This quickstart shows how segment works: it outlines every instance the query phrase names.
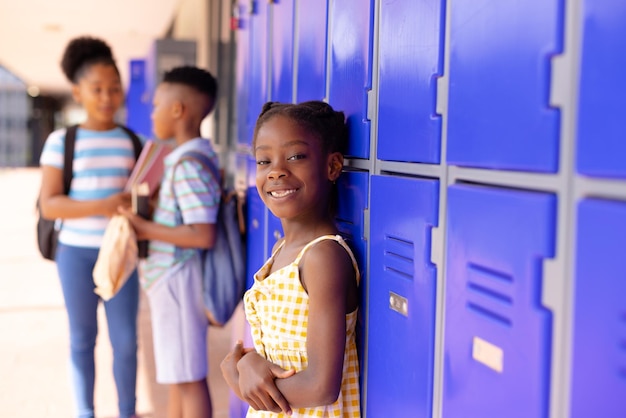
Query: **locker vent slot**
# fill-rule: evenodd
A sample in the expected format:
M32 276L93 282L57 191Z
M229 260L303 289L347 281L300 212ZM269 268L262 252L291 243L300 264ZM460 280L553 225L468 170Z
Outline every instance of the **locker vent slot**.
M354 225L354 222L351 221L347 219L339 218L341 217L335 217L336 221L339 223L350 225Z
M510 315L514 301L512 296L508 293L512 291L513 278L511 275L483 266L472 263L468 265L467 288L467 308L471 311L483 317L510 328L513 324Z
M495 270L495 269L473 263L469 263L469 269L478 273L478 274L487 276L490 278L509 283L513 283L513 277L509 274Z
M495 290L480 285L472 282L468 282L467 285L470 290L479 294L492 298L492 299L503 303L507 305L512 305L513 301L512 297Z
M401 238L389 235L386 235L384 239L384 254L383 267L385 271L412 280L414 276L414 243Z
M354 242L354 235L352 232L352 231L339 228L340 230L341 235L346 241L350 241Z
M346 241L354 241L354 234L353 232L354 228L354 224L350 222L336 218L338 228L340 233Z
M479 305L473 303L468 301L467 306L469 310L474 312L485 317L505 326L510 327L512 326L512 322L510 319L496 313Z

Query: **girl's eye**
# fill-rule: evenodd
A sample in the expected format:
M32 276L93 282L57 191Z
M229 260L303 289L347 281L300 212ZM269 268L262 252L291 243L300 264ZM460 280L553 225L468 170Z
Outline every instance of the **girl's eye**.
M288 158L288 160L292 161L297 160L303 159L307 157L303 154L297 154Z
M264 165L269 164L269 161L265 160L257 160L256 163L258 165Z

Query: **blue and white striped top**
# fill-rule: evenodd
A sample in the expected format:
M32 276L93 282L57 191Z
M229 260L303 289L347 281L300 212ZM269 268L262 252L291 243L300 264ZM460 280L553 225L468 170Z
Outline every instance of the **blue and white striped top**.
M221 195L221 185L199 161L185 159L179 163L180 157L187 151L195 151L205 154L217 167L219 163L218 158L209 140L202 138L195 138L178 146L164 158L164 173L159 192L159 200L153 216L153 221L171 227L177 226L176 211L177 204L182 216L182 224L207 224L216 223ZM192 248L184 249L178 249L172 244L159 241L150 241L149 248L149 255L142 266L141 282L144 288L148 288L167 271L192 257L197 250Z
M102 199L122 191L135 163L135 157L132 141L123 129L119 127L108 131L94 131L79 127L76 134L73 165L73 177L70 188L69 197L76 200L87 200ZM83 218L67 219L63 221L58 241L67 245L88 248L99 248L109 219L103 216L93 216ZM40 159L40 166L50 166L63 170L64 166L64 141L66 128L53 131L48 137L43 147Z

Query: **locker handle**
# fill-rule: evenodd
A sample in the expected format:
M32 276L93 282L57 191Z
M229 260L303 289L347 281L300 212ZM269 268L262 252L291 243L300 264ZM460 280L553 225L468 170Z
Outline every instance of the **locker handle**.
M406 317L408 317L408 299L405 298L395 293L390 291L389 294L389 308L401 314Z

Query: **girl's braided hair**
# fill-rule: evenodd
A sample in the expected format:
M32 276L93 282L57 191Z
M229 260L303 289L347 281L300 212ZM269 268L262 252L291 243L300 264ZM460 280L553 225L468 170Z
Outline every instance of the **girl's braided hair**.
M119 74L110 46L103 40L86 36L73 39L67 46L64 52L61 62L61 67L65 75L70 82L76 84L83 75L86 69L95 64L99 64L112 65Z
M254 145L259 130L263 124L275 116L281 116L289 118L300 126L317 136L321 143L324 152L328 153L339 152L344 154L346 150L348 139L348 129L346 123L345 114L341 111L336 111L327 103L320 101L308 101L297 104L293 104L276 102L269 102L265 103L259 116L254 130L253 145Z

